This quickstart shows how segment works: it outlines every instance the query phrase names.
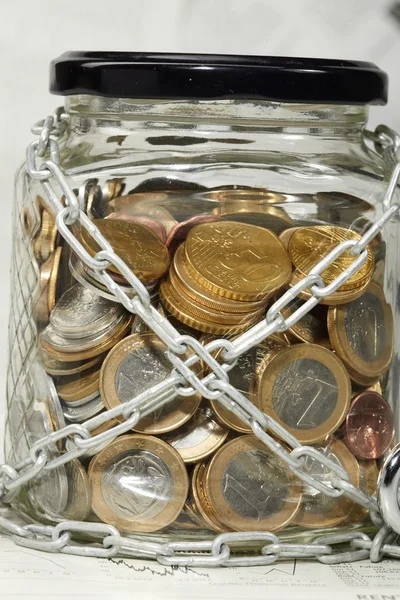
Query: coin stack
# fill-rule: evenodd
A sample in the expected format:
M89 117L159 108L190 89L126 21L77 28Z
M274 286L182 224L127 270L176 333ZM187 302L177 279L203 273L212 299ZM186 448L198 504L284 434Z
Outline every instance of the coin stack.
M129 533L155 531L168 527L191 530L208 529L216 532L258 530L278 531L291 525L309 529L363 523L368 514L345 497L331 498L299 482L284 463L252 434L252 429L217 400L207 401L196 392L190 397L171 392L167 403L142 417L131 432L50 474L29 489L30 502L47 518L98 519ZM361 239L358 233L336 225L302 225L287 214L284 195L252 188L209 190L202 195L201 210L210 202L210 211L196 215L198 198L182 192L132 193L121 197L125 183L111 179L109 193L96 181L96 192L85 191L87 210L109 243L151 292L153 305L181 331L196 336L204 345L220 336L231 339L263 319L269 303L306 276L340 241ZM370 494L375 492L378 474L377 461L391 445L394 431L392 411L384 398L384 381L393 355L393 317L377 275L373 256L382 254L374 241L362 268L341 287L286 332L273 335L242 354L229 373L229 380L246 398L304 444L311 445L348 471L350 482ZM95 273L88 271L78 257L71 256L70 269L79 284L67 285L57 266L58 257L45 221L38 231L44 245L35 242L42 273L34 314L39 327L40 362L48 376L34 369L35 394L40 400L25 422L31 441L68 423L79 423L127 402L169 377L172 368L165 345L138 316L133 319L115 300ZM355 260L346 252L321 274L327 285ZM328 485L334 475L325 466L308 457L303 468L312 476ZM286 319L311 296L306 289L281 312ZM86 231L75 232L91 257L100 249ZM115 267L110 266L108 273L131 295L135 294ZM93 436L125 420L120 415L94 431ZM204 363L192 367L200 379L208 373ZM52 448L53 454L66 449L62 446ZM61 497L50 498L57 488ZM45 248L50 239L50 255ZM213 354L219 361L221 351Z
M100 357L120 340L128 334L131 322L131 317L122 306L107 300L78 284L65 292L50 315L50 322L40 335L39 341L44 363L48 360L57 362L59 373L63 374L63 366L65 366L65 375L70 369L70 363L84 363L88 369Z
M189 231L186 241L177 248L169 273L169 277L160 284L160 298L165 307L174 317L193 328L207 333L222 334L240 333L261 319L270 297L288 281L292 270L289 258L280 241L273 232L253 225L241 224L231 221L212 223L206 223L195 226Z

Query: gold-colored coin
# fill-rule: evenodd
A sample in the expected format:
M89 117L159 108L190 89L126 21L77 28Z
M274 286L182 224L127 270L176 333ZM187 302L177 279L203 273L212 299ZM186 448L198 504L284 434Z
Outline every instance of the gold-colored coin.
M155 233L149 228L141 224L118 220L106 219L97 219L92 222L97 226L101 233L109 242L118 255L141 280L153 280L162 276L168 268L170 260L168 250ZM80 233L79 238L90 255L93 256L101 249L87 231L83 229ZM116 267L111 266L110 271L118 274Z
M202 463L197 464L193 472L191 486L191 491L193 496L194 508L198 513L200 518L203 522L205 527L219 533L224 533L228 531L226 527L222 525L218 517L210 504L205 492L205 481L204 477L206 470L206 463L202 462Z
M121 404L129 401L141 393L166 379L170 375L172 366L166 355L167 347L154 333L144 333L140 334L133 334L115 346L104 361L100 375L100 385L101 395L106 407L110 409ZM171 400L152 413L142 418L133 430L149 434L159 434L168 432L179 427L188 421L199 407L201 397L198 393L188 397L178 396L174 397L171 393ZM200 365L196 373L200 374ZM125 421L121 415L120 422Z
M51 358L63 362L72 362L83 361L103 354L115 345L129 333L131 326L132 319L121 318L118 322L118 326L106 337L102 337L102 341L92 345L83 349L79 347L80 340L67 340L58 334L56 340L68 344L62 351L57 347L45 340L42 333L39 337L39 343L41 351Z
M288 200L288 195L265 189L246 186L231 185L233 186L221 186L205 192L201 195L205 198L223 203L236 203L246 202L255 204L258 206L262 206L265 204L279 204Z
M223 427L214 419L213 414L209 408L202 406L188 422L183 427L164 437L165 440L178 451L184 462L189 464L199 462L213 453L220 447L228 436L229 430Z
M337 291L326 297L320 300L320 305L327 305L329 306L346 304L360 297L365 292L370 282L368 278L361 287L351 290L341 291L341 288ZM289 287L293 287L303 279L296 271L292 276L289 283ZM306 300L312 297L311 292L307 289L298 294L299 298Z
M169 295L168 297L163 294L160 288L160 298L163 304L169 313L179 321L194 329L205 333L209 333L217 335L223 335L228 334L232 335L241 333L246 330L251 326L255 324L260 320L260 316L258 315L244 319L240 325L225 325L214 323L193 315L183 308L180 302L176 300L176 296Z
M84 362L79 361L75 362L66 362L51 358L50 356L45 353L41 353L41 359L44 370L50 375L57 376L68 376L82 373L90 369L103 361L105 355L100 355Z
M337 356L327 349L313 344L298 344L281 351L271 359L262 374L258 388L258 407L272 417L302 443L313 443L323 440L326 436L339 428L349 408L351 393L350 379L344 365Z
M54 216L49 213L47 209L43 209L41 225L41 229L34 242L34 253L35 257L38 262L43 262L47 261L52 253L54 252L58 235L58 231Z
M379 474L379 470L375 461L371 460L359 460L360 478L360 488L370 496L376 495ZM369 510L353 502L353 508L346 519L346 523L350 524L361 523L365 521L369 514Z
M27 238L29 238L33 235L34 229L34 220L32 215L28 207L24 207L23 209L22 216L22 227L24 234Z
M244 201L225 202L219 208L215 209L214 213L219 215L224 219L228 219L232 221L254 225L269 229L278 235L288 228L293 228L293 220L289 217L285 211L279 208L243 200Z
M288 244L288 252L295 268L301 275L305 276L326 256L340 243L349 240L361 240L360 234L344 228L335 226L315 226L301 228L292 235ZM372 278L374 264L373 251L368 246L368 257L366 261L348 281L340 287L338 291L343 292L359 288ZM333 281L336 277L354 263L355 258L347 251L335 260L321 275L327 285Z
M306 487L303 492L303 501L299 512L293 521L296 525L307 528L319 528L334 527L345 521L355 504L346 496L332 497L325 495L311 487ZM345 469L349 476L352 485L359 488L360 478L360 473L358 462L342 442L332 437L327 444L316 448L331 460ZM310 475L319 481L328 484L334 475L326 466L307 456L304 469Z
M249 313L263 308L266 303L265 299L258 301L241 301L225 298L201 286L199 282L192 276L185 263L185 245L183 244L177 248L169 273L170 280L175 289L189 296L199 304L217 311L236 313Z
M386 301L383 290L375 283L371 282L363 295L358 299L341 306L330 307L328 311L328 327L330 339L333 347L338 356L343 360L353 380L360 385L379 378L388 369L392 359L394 342L393 335L393 317L391 307Z
M189 494L182 511L175 521L173 525L175 527L178 529L197 530L202 529L209 529L208 525L202 517L200 513L195 504L193 496L189 489Z
M199 304L183 293L180 293L167 279L161 283L159 291L161 302L166 298L176 306L180 307L184 313L192 315L194 319L198 319L219 325L239 325L250 320L257 317L261 320L262 316L265 311L265 305L256 311L247 314L224 312L212 309Z
M287 283L292 271L292 267L288 254L275 234L268 230L257 226L226 221L199 225L190 230L185 246L187 266L193 276L204 287L221 296L238 300L256 300L267 297Z
M87 517L91 509L91 501L92 499L91 490L88 477L84 468L77 459L74 459L66 464L65 467L68 480L68 499L66 508L62 514L63 519L77 521L84 521Z
M279 234L279 238L282 243L287 250L288 246L290 240L292 236L297 230L301 229L301 227L292 227L283 231Z
M60 265L62 250L59 246L52 254L47 261L42 264L40 271L40 285L37 299L35 300L34 305L33 312L35 320L42 324L47 324L49 320L49 315L54 308L58 297L58 276Z
M277 336L273 335L244 353L239 357L236 364L228 373L230 383L244 395L250 401L257 403L257 385L263 366L270 357L289 345L285 341ZM240 433L252 433L251 428L232 412L227 409L218 400L211 400L210 405L216 416L223 425Z
M327 310L325 306L318 305L291 327L288 330L288 334L297 341L321 345L329 348L331 346L328 333L327 324ZM301 299L297 298L281 310L281 314L286 318L292 316L295 311L301 307L304 303Z
M359 395L362 391L370 392L374 392L382 396L384 395L383 393L383 389L381 381L377 381L372 384L366 389L364 389L364 386L353 386L353 389L352 398L354 398Z
M211 506L218 518L229 530L240 531L277 531L290 524L299 510L301 503L301 489L285 462L277 457L254 435L237 437L220 448L208 464L205 475L205 492Z
M93 492L92 509L103 522L116 526L119 530L129 533L157 531L172 523L180 513L185 503L189 488L189 481L185 466L177 451L161 440L151 436L133 434L120 437L116 439L92 459L89 468L89 479Z
M59 397L63 399L66 402L72 404L78 402L84 398L88 400L99 393L99 386L100 372L99 368L81 375L83 376L77 378L73 377L63 381L57 385L57 390Z

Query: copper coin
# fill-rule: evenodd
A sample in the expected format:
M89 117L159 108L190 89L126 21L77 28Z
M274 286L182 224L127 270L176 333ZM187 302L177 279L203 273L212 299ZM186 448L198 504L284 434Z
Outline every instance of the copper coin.
M358 395L353 401L346 419L345 426L345 441L347 446L355 456L365 459L376 459L382 456L390 446L394 435L394 420L392 411L389 405L380 395L375 392L366 391Z
M220 217L215 215L204 214L202 215L197 215L175 225L175 226L169 233L166 242L167 247L170 249L171 254L174 254L177 248L181 243L185 241L189 232L194 226L205 223L211 223L220 220Z

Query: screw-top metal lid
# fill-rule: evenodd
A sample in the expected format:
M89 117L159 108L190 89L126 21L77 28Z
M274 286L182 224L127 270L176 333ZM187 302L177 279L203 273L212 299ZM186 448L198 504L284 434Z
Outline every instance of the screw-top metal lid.
M388 76L373 63L356 61L307 58L219 55L113 52L67 52L52 61L50 75L50 91L55 94L65 95L86 94L110 97L169 99L255 99L289 103L360 104L386 104Z

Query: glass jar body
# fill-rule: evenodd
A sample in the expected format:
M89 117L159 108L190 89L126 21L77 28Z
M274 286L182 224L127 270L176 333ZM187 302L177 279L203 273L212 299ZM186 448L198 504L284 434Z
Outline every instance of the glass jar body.
M155 307L181 333L207 343L222 336L232 340L261 320L274 300L303 277L324 248L363 233L382 213L382 198L392 168L366 146L362 133L368 113L364 107L303 106L256 102L148 102L76 96L67 100L65 128L59 140L61 164L85 212L144 283ZM339 500L305 487L251 435L252 429L213 401L209 402L198 393L158 409L114 442L42 477L14 500L21 510L43 521L100 519L130 533L181 535L211 535L206 531L255 530L282 531L283 536L307 535L334 527L366 526L366 514ZM39 182L30 180L23 165L18 176L14 212L14 248L6 457L15 463L23 458L38 438L69 423L79 423L127 401L168 377L169 365L164 349L143 319L120 309L96 272L90 272L59 235ZM399 256L396 224L390 224L369 246L370 272L340 298L331 298L310 318L248 351L230 372L230 382L259 408L277 420L305 445L313 445L348 471L353 484L372 494L378 471L370 444L361 452L349 418L350 404L364 427L377 430L377 419L386 419L390 431L392 418L374 394L390 405L398 428L398 326L397 278ZM320 481L330 481L333 473L313 460L305 468ZM81 244L93 256L99 249L81 229L71 227ZM117 269L107 271L130 294L129 286ZM245 267L246 286L239 289L235 273ZM92 436L124 420L123 416L96 428ZM64 439L49 449L55 455L66 450ZM138 268L136 260L146 248L147 260ZM287 278L283 276L288 252L291 260ZM269 285L259 290L256 284L263 276ZM347 327L354 338L351 345L344 337ZM372 336L377 344L363 348ZM297 303L308 299L306 290ZM392 358L392 328L395 342Z

